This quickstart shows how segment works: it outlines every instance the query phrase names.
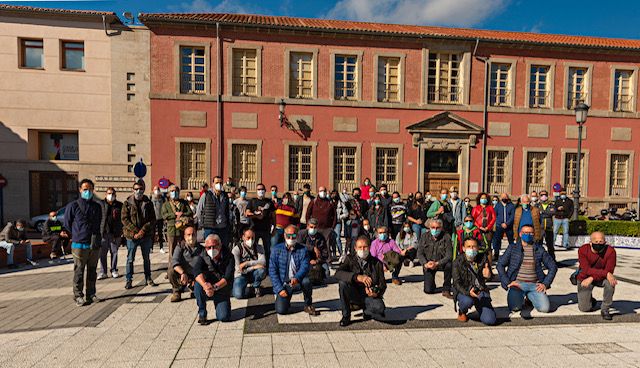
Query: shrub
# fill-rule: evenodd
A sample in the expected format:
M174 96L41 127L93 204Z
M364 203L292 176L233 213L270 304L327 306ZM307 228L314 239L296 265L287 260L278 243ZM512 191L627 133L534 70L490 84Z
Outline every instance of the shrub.
M587 220L587 233L590 234L595 231L600 231L607 235L613 235L635 237L640 237L640 222L624 221L597 221Z

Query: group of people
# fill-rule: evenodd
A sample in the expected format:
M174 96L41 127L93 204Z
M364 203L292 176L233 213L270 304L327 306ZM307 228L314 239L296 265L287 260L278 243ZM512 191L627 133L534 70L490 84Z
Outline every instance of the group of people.
M272 185L269 198L264 184L257 184L255 197L249 199L246 186L235 187L230 177L226 183L218 176L213 179L211 190L204 184L198 202L190 192L183 200L176 185L169 186L166 196L154 188L151 198L145 195L145 182L135 181L131 193L124 202L117 201L114 188L107 189L104 200L95 198L93 182L87 179L80 181L80 198L67 205L63 224L58 223L53 212L45 227L57 253L65 241L70 241L74 260L74 297L79 306L96 302L96 278L118 277L117 252L124 236L128 250L126 268L125 289L133 288L133 265L137 249L141 247L146 285L157 286L152 278L149 256L154 240L162 243L165 232L169 250L168 279L172 286L171 302L181 302L183 292L190 290L198 305L198 323L208 324L206 302L213 299L218 321L228 321L231 317L231 296L239 299L263 296L262 283L269 275L275 298L275 311L281 315L290 312L292 294L300 290L304 297L304 311L312 315L319 314L313 305L313 286L326 282L335 267L333 277L338 281L342 313L341 327L351 324L351 311L363 308L364 319L385 320L386 271L390 273L392 284L402 285L400 273L403 266L422 267L425 293L436 293L436 273L443 273L442 296L453 300L460 321L467 321L469 309L475 307L483 324L491 325L497 322L487 283L494 278L493 262L501 285L506 290L509 310L516 313L528 302L539 312L548 313L551 308L547 292L557 273L553 243L559 227L563 227L563 244L568 248L567 218L571 213L573 204L564 191L554 193L555 200L551 201L546 191L521 196L514 205L505 192L498 197L480 193L473 207L469 198L459 198L457 188L442 189L436 199L429 193L413 192L405 202L398 192L389 193L386 185L373 186L369 179L349 193L319 187L314 197L309 185L278 197L278 187ZM576 276L580 311L592 310L596 305L591 295L594 285L605 289L601 310L603 318L612 319L609 310L617 281L614 274L616 256L613 247L607 245L603 234L595 232L579 252L580 268ZM510 245L501 256L501 242L505 234ZM203 234L203 243L198 242L198 230ZM100 274L96 265L101 259Z

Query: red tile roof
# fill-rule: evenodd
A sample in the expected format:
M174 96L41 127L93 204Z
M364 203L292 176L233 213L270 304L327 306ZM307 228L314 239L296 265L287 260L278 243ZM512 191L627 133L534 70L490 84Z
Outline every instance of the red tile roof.
M635 49L640 50L640 40L579 36L534 33L522 32L500 31L460 28L390 24L337 20L242 14L206 13L141 13L138 18L144 23L150 24L155 22L168 23L214 23L219 22L224 25L270 26L291 29L314 30L321 30L352 33L370 33L416 37L450 38L472 40L476 39L499 42L540 44L549 45L586 47L620 49Z
M14 5L0 4L0 15L5 15L8 13L32 13L39 14L62 15L92 16L100 17L105 16L120 22L118 17L115 12L111 12L88 10L77 10L63 9L45 8L26 6L18 6Z

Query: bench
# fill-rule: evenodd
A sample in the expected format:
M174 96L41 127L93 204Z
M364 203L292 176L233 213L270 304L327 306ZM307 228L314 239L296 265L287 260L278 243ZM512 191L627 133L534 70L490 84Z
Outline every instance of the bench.
M33 260L48 259L50 255L52 248L50 244L42 241L36 240L31 240ZM26 263L26 247L18 245L15 249L14 260L14 264L21 264ZM0 249L0 267L7 267L7 254L5 249Z

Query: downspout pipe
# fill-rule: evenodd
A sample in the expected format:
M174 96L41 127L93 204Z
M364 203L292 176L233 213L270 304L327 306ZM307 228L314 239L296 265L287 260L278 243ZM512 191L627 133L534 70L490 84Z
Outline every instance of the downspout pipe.
M222 104L222 89L221 85L222 77L222 53L220 33L220 23L216 21L216 48L217 54L216 58L217 62L216 90L217 120L216 144L217 150L217 175L223 176L223 127Z
M476 38L476 42L473 53L475 59L484 63L484 90L483 113L483 128L484 132L482 142L482 153L481 176L480 192L487 192L486 183L487 149L488 123L488 113L489 91L489 58L487 57L479 56L476 54L479 43L479 38Z

